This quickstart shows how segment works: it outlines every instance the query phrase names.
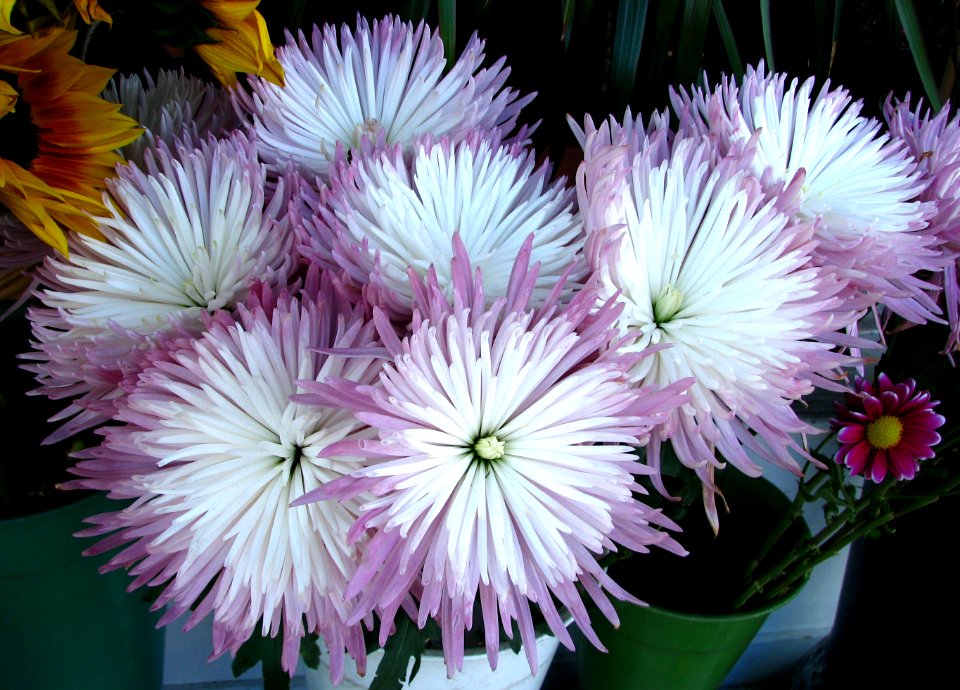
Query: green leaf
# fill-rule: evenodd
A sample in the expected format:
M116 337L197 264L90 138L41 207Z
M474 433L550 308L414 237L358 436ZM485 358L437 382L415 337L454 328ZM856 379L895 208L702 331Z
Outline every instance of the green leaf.
M678 47L677 81L683 84L694 82L700 77L705 39L713 4L711 0L685 0L681 23Z
M561 37L566 48L568 48L572 31L573 23L576 7L576 0L564 0L562 17L563 19Z
M318 643L318 635L315 633L308 633L300 640L300 655L307 667L311 669L318 669L320 661L320 651Z
M400 15L408 21L418 22L422 20L426 20L431 7L431 0L406 0Z
M255 666L261 659L261 639L259 633L255 632L247 641L243 643L235 655L232 661L231 668L234 677L238 677Z
M456 58L456 0L438 0L439 27L441 38L444 44L444 52L448 67L452 65Z
M414 669L418 669L420 658L424 649L424 640L414 622L404 615L399 618L396 624L396 630L387 641L384 647L384 655L377 669L369 690L400 690L406 678L409 659L414 657Z
M760 0L760 6L762 30L767 70L769 74L775 72L775 66L773 50L770 0Z
M713 15L715 20L730 63L733 74L737 77L742 77L744 73L744 69L735 37L727 15L724 8L722 0L713 0L712 7Z
M912 0L894 0L898 17L906 38L920 77L928 100L934 111L941 110L942 104L937 87L928 59L924 39Z
M620 109L626 106L634 85L644 33L648 2L644 0L619 0L611 61L611 71L610 82L613 108Z

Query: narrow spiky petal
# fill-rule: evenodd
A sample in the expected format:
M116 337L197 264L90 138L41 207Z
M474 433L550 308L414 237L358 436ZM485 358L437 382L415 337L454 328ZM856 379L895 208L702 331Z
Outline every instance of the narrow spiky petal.
M169 334L183 335L200 331L203 315L242 302L255 279L283 288L297 263L292 233L282 214L285 194L281 192L269 206L264 206L265 169L255 161L252 145L239 133L229 139L202 141L197 149L182 146L173 152L164 145L147 155L145 171L130 164L120 169L118 178L110 182L110 216L99 220L103 240L80 237L68 259L49 259L40 272L45 287L37 294L42 305L29 311L37 348L26 356L40 383L39 392L56 399L73 399L58 419L70 420L49 439L63 438L109 418L113 401L120 397L119 381L139 366L136 352L148 349Z
M658 124L646 129L629 117L623 126L612 120L596 128L588 120L584 136L585 158L578 176L578 194L588 236L586 253L601 284L600 300L615 298L624 305L618 323L628 348L641 352L654 345L667 346L637 364L630 373L635 382L666 385L686 377L695 377L687 404L656 432L647 455L658 470L660 444L669 439L679 459L702 479L708 517L717 528L714 473L727 462L753 477L762 471L748 455L748 450L791 470L799 471L793 455L807 456L791 433L816 431L798 418L790 404L839 375L836 369L852 360L833 352L829 336L842 310L837 295L843 285L830 270L810 266L814 248L812 223L791 221L779 208L792 206L797 185L791 185L771 200L765 196L759 179L750 173L752 149L722 159L707 138L681 137L671 142L670 132ZM658 490L667 493L658 476L654 476Z
M453 257L451 239L458 234L472 265L483 271L486 298L492 300L505 295L514 261L528 237L532 235L531 260L540 266L534 290L535 299L544 299L581 253L582 227L574 206L574 193L560 180L550 183L550 164L536 165L533 153L516 146L507 146L475 132L459 143L429 137L419 140L409 158L400 146L356 156L349 163L341 157L332 170L328 189L322 190L317 213L300 225L301 252L309 259L332 269L345 270L357 286L368 286L377 291L377 301L399 319L409 319L414 294L407 278L409 269L424 277L430 265L436 269L441 288L448 296L453 290L450 262ZM566 284L569 293L583 277L582 271Z
M509 72L501 60L482 70L484 42L472 36L459 59L447 70L440 35L421 23L417 27L390 16L370 24L362 18L354 30L343 24L338 36L336 26L314 27L310 42L301 31L297 38L287 33L287 44L276 51L286 74L286 86L282 89L261 79L251 80L252 96L238 93L240 104L250 117L263 161L280 170L291 157L306 176L325 178L338 143L349 149L360 146L364 139L409 145L419 136L429 134L459 139L472 128L497 130L506 137L514 128L519 110L533 97L518 98L517 92L503 86Z
M336 445L326 453L356 457L363 467L301 500L366 497L353 534L371 534L360 565L346 592L359 598L351 620L358 620L376 609L383 620L381 643L389 632L390 622L409 593L418 598L417 623L422 627L431 616L439 621L449 674L462 667L464 631L474 627L474 602L480 600L489 665L496 667L501 631L509 631L516 620L531 670L538 668L531 611L536 607L563 644L573 645L557 607L564 606L588 638L597 645L578 583L607 611L611 610L601 588L619 599L634 599L609 578L596 561L601 552L623 546L642 553L654 545L680 553L680 546L657 527L674 525L642 502L634 475L650 472L633 451L646 440L649 428L678 406L685 381L664 389L652 386L642 391L629 386L625 374L637 357L607 348L616 307L592 313L596 292L587 287L565 306L553 299L531 309L527 257L518 258L507 294L486 308L482 272L473 270L461 244L452 265L454 292L447 298L433 269L417 288L412 333L400 341L380 311L376 322L390 357L375 388L342 381L306 384L302 402L344 405L378 431L378 440Z

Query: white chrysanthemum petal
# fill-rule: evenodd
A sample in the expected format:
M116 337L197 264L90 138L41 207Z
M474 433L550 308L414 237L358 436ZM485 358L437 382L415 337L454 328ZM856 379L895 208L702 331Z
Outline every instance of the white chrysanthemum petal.
M757 150L751 168L769 184L787 184L802 179L795 207L786 210L801 220L816 221L814 261L835 270L847 283L841 296L860 311L881 301L906 318L920 321L937 318L937 307L927 294L934 287L912 276L919 271L939 269L945 263L936 248L936 238L925 228L934 208L917 200L924 186L903 146L880 132L880 123L860 116L860 102L854 103L845 89L825 86L813 98L814 79L789 82L784 74L766 75L762 64L756 70L749 68L739 87L731 80L726 80L712 92L671 93L674 106L688 131L711 136L726 154L753 142Z
M170 352L167 359L145 369L118 413L119 426L111 426L102 445L86 452L76 469L78 486L111 490L115 496L139 499L127 509L110 515L97 534L112 532L128 547L110 561L111 567L126 567L163 588L160 604L169 604L164 623L196 605L198 612L214 609L215 654L238 648L259 626L271 635L283 628L285 668L292 672L301 638L307 631L323 634L341 669L344 646L362 665L364 648L360 626L345 623L352 604L343 594L357 564L361 543L348 543L347 535L360 510L361 499L290 507L292 502L355 469L353 461L319 452L333 443L371 436L362 423L346 410L308 405L292 400L301 378L314 382L326 376L360 375L359 384L373 382L380 367L373 359L349 360L318 354L317 348L365 347L373 333L370 325L358 329L361 312L338 313L327 290L318 296L304 296L304 303L284 297L269 315L262 307L240 310L241 323L215 322L202 337Z
M116 397L121 378L134 375L140 363L137 353L170 336L198 332L203 314L231 307L245 299L255 280L283 288L297 264L293 235L286 220L277 218L272 206L264 208L265 169L254 161L251 144L240 134L229 139L204 141L198 148L181 147L173 153L164 146L147 156L146 172L131 164L119 169L118 178L108 181L111 216L99 220L103 238L77 237L69 258L50 258L40 274L47 287L38 294L44 306L30 311L39 351L30 356L44 392L55 397L68 386L83 394L85 411L50 438L64 437L110 416L89 406ZM290 194L281 181L276 196ZM76 414L80 407L74 404L63 416Z
M758 470L745 454L736 434L756 434L766 446L763 456L788 468L797 467L790 451L804 455L787 430L768 427L760 421L772 415L786 415L791 430L803 427L789 405L811 389L814 376L828 376L847 359L830 352L830 344L816 341L829 335L839 284L831 273L809 267L813 249L811 225L792 222L761 194L760 181L749 173L751 150L742 158L730 156L718 161L707 139L681 138L665 149L657 140L663 132L646 135L641 128L609 122L595 130L588 121L584 169L577 186L589 233L587 254L594 258L603 299L617 295L626 304L618 322L632 349L641 351L653 344L669 346L640 361L631 373L635 381L664 385L694 376L688 402L658 433L652 451L657 454L660 441L671 437L679 459L702 477L711 497L713 468L721 466L713 448L742 471L755 475ZM708 516L716 523L716 507L708 500ZM789 202L787 191L777 203Z
M285 86L281 88L262 79L252 79L253 96L238 95L242 107L250 113L261 156L273 169L283 169L288 158L294 160L305 175L325 178L338 144L350 149L380 140L409 147L416 137L428 134L458 139L475 126L508 135L522 106L531 99L502 86L508 73L499 62L489 68L477 71L484 58L482 41L473 36L454 65L444 74L443 46L438 33L389 17L370 25L362 18L354 31L342 25L338 39L334 26L314 27L310 43L301 32L297 40L287 33L287 45L277 48L277 56L285 72Z
M411 268L423 277L431 266L437 271L444 290L451 294L451 239L456 233L464 244L471 263L484 272L486 292L490 300L505 294L514 260L528 236L533 235L533 261L541 264L534 291L539 300L545 297L576 258L582 233L579 217L573 213L573 194L560 183L548 184L549 167L536 167L532 153L498 144L496 140L475 135L458 144L427 139L419 143L410 161L399 148L355 158L350 164L343 163L332 173L331 190L318 214L301 229L301 251L312 260L326 266L344 268L361 283L372 283L384 291L385 305L406 316L413 296L406 271Z
M537 605L558 635L566 635L552 598L567 606L579 625L595 640L575 583L581 582L602 600L601 586L617 596L628 596L602 575L594 558L616 542L639 550L656 543L677 552L677 545L653 526L670 524L636 500L634 474L647 473L632 449L646 440L649 425L666 418L681 401L682 383L663 390L653 387L639 391L629 386L626 374L635 357L607 349L614 309L591 315L597 292L589 286L560 307L558 290L539 312L528 311L533 276L526 276L532 243L529 239L520 253L507 294L486 310L481 270L475 274L463 243L454 245L452 300L444 296L436 271L415 289L413 331L402 341L383 336L391 355L378 387L349 386L350 396L330 385L315 386L303 399L325 404L336 398L355 408L359 417L380 428L378 440L362 446L363 467L322 493L324 498L352 498L365 491L376 497L363 503L358 523L372 535L361 564L347 591L360 599L351 620L359 620L373 610L386 612L387 621L410 592L418 599L420 627L432 616L440 620L450 672L462 664L462 639L479 596L491 664L495 664L500 632L517 620L525 644L532 642L531 604ZM378 328L393 329L380 312Z

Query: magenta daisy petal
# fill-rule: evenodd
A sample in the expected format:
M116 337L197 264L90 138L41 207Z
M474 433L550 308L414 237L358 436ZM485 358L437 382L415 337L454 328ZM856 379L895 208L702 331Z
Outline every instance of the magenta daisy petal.
M144 370L114 417L119 424L104 428L102 445L80 453L73 487L109 490L111 497L136 500L120 512L98 516L87 535L108 535L92 552L125 547L108 562L108 568L127 568L135 578L133 587L149 584L163 588L155 607L168 607L161 622L167 623L192 609L186 628L213 612L215 655L236 650L253 634L283 635L283 667L293 675L302 637L310 631L322 634L330 652L335 682L342 674L344 649L364 668L364 642L359 624L346 622L355 602L344 595L364 542L361 535L348 544L347 533L360 511L362 501L355 499L290 507L296 499L357 468L356 461L320 452L334 443L371 435L348 411L293 402L298 380L321 381L331 376L365 385L374 381L381 366L377 358L327 356L318 348L376 348L372 324L336 296L328 280L321 288L296 300L282 295L273 308L253 301L249 309L241 305L237 324L220 314L199 339L190 340Z
M544 300L574 263L582 248L582 225L575 211L574 192L560 180L550 183L550 164L536 165L533 153L518 146L507 146L475 132L459 143L428 137L418 141L411 156L406 156L400 146L355 157L348 163L342 159L332 170L328 189L324 189L317 213L300 226L301 251L308 259L335 270L345 270L355 284L376 290L377 302L398 319L409 319L414 294L407 275L411 269L423 277L432 265L443 293L450 295L454 288L451 271L452 237L457 234L472 265L484 273L484 291L488 302L505 296L515 258L532 234L531 260L540 266L534 285L534 299ZM567 282L568 294L583 277L582 270Z
M346 405L378 431L378 440L338 445L328 452L358 457L364 468L308 497L349 499L368 492L355 532L372 534L349 591L360 599L352 621L378 609L384 620L381 639L409 592L417 597L416 618L421 627L432 616L440 622L449 673L461 668L464 630L474 628L474 601L479 600L489 661L495 668L501 635L516 620L531 669L537 668L532 614L537 610L564 644L572 645L557 607L563 605L591 641L596 643L578 584L611 616L607 595L633 600L597 564L598 555L619 545L641 552L653 545L679 552L679 546L658 527L672 524L640 501L634 475L649 473L632 449L646 441L649 429L678 405L685 382L663 389L652 387L639 391L628 384L626 373L638 356L606 348L618 308L608 307L592 314L597 294L588 287L562 308L554 297L535 312L528 305L533 275L528 275L529 248L519 256L506 296L485 309L481 271L474 273L461 245L452 264L454 292L448 300L433 269L418 290L411 334L399 341L381 310L376 320L391 356L376 387L340 382L309 384L301 401Z
M448 70L439 33L422 24L415 26L390 16L370 24L361 17L355 30L343 24L338 35L335 26L314 27L310 42L301 32L297 39L287 33L287 45L277 48L277 56L284 69L286 86L279 87L263 79L251 79L252 96L239 95L242 108L248 112L261 156L272 168L281 169L291 157L305 176L325 178L338 144L348 149L359 147L363 141L410 144L419 136L429 134L457 140L473 128L496 130L505 137L513 130L520 110L533 96L519 98L517 92L503 86L509 72L502 59L482 70L484 42L472 35L459 58Z
M934 287L914 276L918 271L934 270L942 264L935 237L925 230L933 208L915 200L924 186L904 145L881 132L880 122L860 116L861 103L853 101L845 88L831 88L829 82L814 96L814 79L788 81L785 74L766 74L762 63L757 69L750 67L740 84L726 78L713 91L673 92L672 101L686 130L713 137L725 155L753 138L758 145L752 167L768 183L787 184L801 171L804 175L792 214L799 219L816 223L814 256L818 264L833 267L847 283L843 295L847 302L864 309L880 301L910 320L921 322L935 317L939 309L927 293Z
M81 236L72 244L69 258L50 258L40 272L43 288L37 293L42 306L30 310L37 350L24 356L39 379L39 392L56 399L75 398L60 418L74 418L50 438L63 438L108 418L111 413L92 408L121 395L116 384L140 365L137 355L166 337L198 333L205 315L243 302L254 280L283 289L297 265L293 234L284 214L289 192L283 182L269 206L264 203L265 168L257 163L252 146L242 134L227 139L203 141L197 148L181 146L173 152L164 145L148 155L144 171L131 164L118 169L118 177L108 181L110 216L99 220L103 239Z
M797 185L786 188L773 200L764 195L759 179L750 173L752 149L720 159L707 138L691 137L672 140L669 131L654 121L648 131L637 121L621 125L611 120L596 128L588 121L584 136L585 158L578 176L579 200L587 234L586 253L601 285L600 299L615 298L624 305L617 324L629 348L638 352L658 344L661 349L638 363L629 373L635 382L666 385L689 376L695 378L687 404L656 432L648 453L657 468L660 444L669 439L681 462L696 472L703 482L708 518L717 527L714 473L725 461L753 477L761 472L746 450L798 473L795 456L807 457L793 434L816 431L800 420L791 405L818 385L829 387L850 360L835 353L830 343L843 306L836 296L843 286L832 271L811 266L814 248L812 224L792 220L779 209L790 205ZM667 491L657 475L654 482L661 493Z
M940 436L935 430L945 423L945 418L933 411L939 403L931 400L928 391L916 392L916 382L911 379L895 385L885 374L880 374L875 384L870 384L858 376L855 382L855 391L845 395L842 403L836 403L837 417L831 420L831 424L838 432L839 447L835 457L836 462L847 466L853 474L863 474L876 482L882 482L888 473L897 479L913 479L918 469L920 460L933 458L935 454L933 447L940 442Z

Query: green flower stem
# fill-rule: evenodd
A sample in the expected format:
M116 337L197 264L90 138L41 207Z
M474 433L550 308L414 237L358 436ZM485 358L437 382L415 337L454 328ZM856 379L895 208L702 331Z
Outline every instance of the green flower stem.
M754 596L762 593L765 600L772 601L786 594L796 582L817 566L857 539L870 533L895 519L931 504L960 486L960 473L944 483L930 495L917 497L897 510L883 510L873 519L856 528L860 516L874 511L887 500L892 488L902 486L902 483L891 481L865 498L858 504L839 513L817 534L803 541L753 582L734 604L735 611L741 607ZM769 592L763 592L775 580L777 585Z

